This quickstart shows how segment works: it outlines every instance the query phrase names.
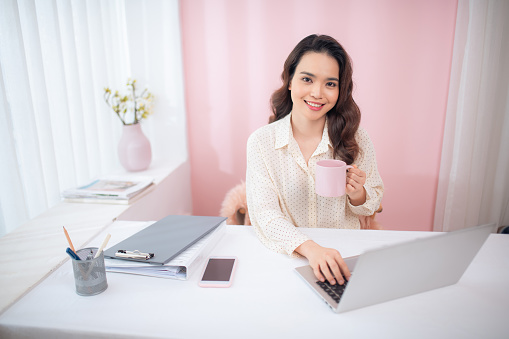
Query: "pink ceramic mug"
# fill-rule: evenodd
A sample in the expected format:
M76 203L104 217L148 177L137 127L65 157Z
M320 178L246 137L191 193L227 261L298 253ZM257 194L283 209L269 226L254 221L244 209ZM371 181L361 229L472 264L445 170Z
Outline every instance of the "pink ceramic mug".
M327 160L317 161L315 177L316 193L321 196L328 197L338 197L345 194L346 182L346 170L353 167L340 160L327 159Z

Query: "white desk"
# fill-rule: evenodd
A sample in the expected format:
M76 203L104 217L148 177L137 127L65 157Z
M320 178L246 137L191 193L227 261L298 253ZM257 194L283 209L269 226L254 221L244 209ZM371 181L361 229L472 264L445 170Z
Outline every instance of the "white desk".
M154 177L154 187L142 197L129 205L121 205L93 203L71 203L63 202L55 206L8 234L0 238L0 314L46 277L50 273L62 264L69 256L61 249L69 246L61 227L65 225L75 247L79 248L83 247L115 220L158 220L170 214L191 214L191 204L189 170L189 162L183 163L165 163L153 164L148 170L131 175Z
M80 297L75 292L71 263L67 261L40 284L0 316L0 337L75 338L96 337L144 338L341 338L509 338L509 292L509 235L491 235L463 277L457 285L341 314L332 312L294 272L293 268L307 263L306 259L293 259L269 251L257 239L252 228L245 226L228 226L225 234L213 251L213 255L235 255L240 259L232 287L227 289L207 289L198 287L199 272L192 273L188 281L180 281L123 274L107 273L109 288L98 296ZM366 249L428 235L424 232L368 231L310 229L305 231L323 245L340 249L345 257L357 254ZM134 222L116 222L105 231L114 234L116 228L124 229L140 225ZM101 243L106 233L102 233L89 244L94 247Z

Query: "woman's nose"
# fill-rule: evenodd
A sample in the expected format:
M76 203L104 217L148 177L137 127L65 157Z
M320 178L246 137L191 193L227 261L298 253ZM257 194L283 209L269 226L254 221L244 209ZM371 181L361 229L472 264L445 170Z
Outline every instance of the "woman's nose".
M314 84L311 90L311 96L312 96L317 99L320 99L321 97L321 88L320 84Z

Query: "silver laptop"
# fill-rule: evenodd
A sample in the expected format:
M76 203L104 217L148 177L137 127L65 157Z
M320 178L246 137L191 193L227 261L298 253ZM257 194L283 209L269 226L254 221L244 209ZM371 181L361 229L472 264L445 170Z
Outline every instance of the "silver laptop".
M490 234L495 228L495 223L446 233L441 233L428 237L369 251L358 256L344 259L352 275L342 292L340 287L332 288L328 283L323 286L316 278L310 266L297 267L296 271L326 302L335 312L340 313L404 297L454 284L458 282Z

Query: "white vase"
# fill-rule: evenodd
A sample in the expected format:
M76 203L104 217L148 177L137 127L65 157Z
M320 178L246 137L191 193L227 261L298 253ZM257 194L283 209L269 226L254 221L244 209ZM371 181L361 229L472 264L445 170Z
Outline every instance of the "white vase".
M124 124L121 138L118 145L118 153L120 162L125 169L132 172L144 170L148 168L151 162L152 156L150 143L148 139L144 134L139 123L135 123L137 124L125 125Z

